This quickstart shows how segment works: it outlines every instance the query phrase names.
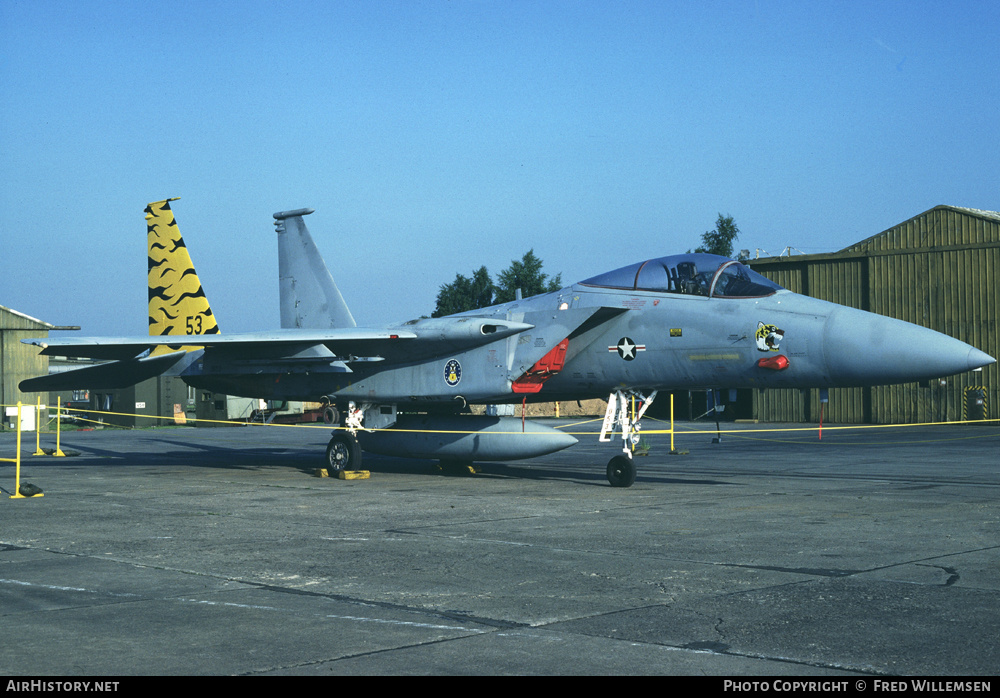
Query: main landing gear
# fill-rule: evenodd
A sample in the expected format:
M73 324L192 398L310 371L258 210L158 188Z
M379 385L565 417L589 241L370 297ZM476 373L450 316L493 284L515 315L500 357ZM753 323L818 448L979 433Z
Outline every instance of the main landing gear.
M326 465L328 472L352 471L361 469L362 452L356 436L347 431L336 431L326 449Z
M343 471L355 471L361 469L362 457L362 451L357 438L357 431L362 428L363 409L359 409L351 402L343 420L347 430L335 430L326 450L326 468L330 474ZM339 413L335 406L330 405L325 409L333 412L323 414L326 419L339 419Z
M617 428L621 432L623 444L623 454L616 456L609 461L606 472L609 483L614 487L629 487L634 483L636 476L636 468L633 458L633 448L639 441L640 420L655 398L657 390L646 396L636 390L618 390L610 395L600 437L600 442L609 442Z

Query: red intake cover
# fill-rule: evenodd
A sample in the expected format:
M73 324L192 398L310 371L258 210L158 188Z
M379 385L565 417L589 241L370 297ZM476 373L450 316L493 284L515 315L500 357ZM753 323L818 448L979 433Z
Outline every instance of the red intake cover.
M565 338L537 362L523 375L512 383L512 392L517 394L536 393L540 391L545 380L563 369L568 345L568 338Z
M783 370L787 368L789 364L788 358L783 355L779 355L760 359L757 363L758 367L774 370Z

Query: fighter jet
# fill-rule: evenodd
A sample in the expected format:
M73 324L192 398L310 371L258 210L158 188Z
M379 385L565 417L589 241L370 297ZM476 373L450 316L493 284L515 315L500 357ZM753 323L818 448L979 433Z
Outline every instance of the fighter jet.
M111 360L100 365L22 381L21 391L123 387L160 374L178 375L190 386L245 397L322 402L335 429L324 458L329 470L359 470L363 451L389 455L438 459L447 464L531 458L572 446L577 439L548 426L516 418L464 414L469 406L608 398L600 440L621 436L621 451L606 464L609 484L628 488L637 476L632 454L643 416L659 391L680 389L821 388L892 384L942 377L987 366L996 360L968 344L916 325L790 292L731 258L695 253L653 258L601 274L556 291L442 318L423 318L384 327L358 327L304 223L312 208L274 213L279 255L280 330L225 335L220 330L176 225L169 199L147 205L149 337L27 339L45 354Z

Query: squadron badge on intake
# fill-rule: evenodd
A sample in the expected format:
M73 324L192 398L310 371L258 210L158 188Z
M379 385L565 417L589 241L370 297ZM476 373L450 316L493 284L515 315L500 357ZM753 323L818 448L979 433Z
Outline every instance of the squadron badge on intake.
M770 351L775 352L779 351L779 345L784 335L784 331L771 324L767 324L759 322L755 333L756 343L758 350L764 352Z

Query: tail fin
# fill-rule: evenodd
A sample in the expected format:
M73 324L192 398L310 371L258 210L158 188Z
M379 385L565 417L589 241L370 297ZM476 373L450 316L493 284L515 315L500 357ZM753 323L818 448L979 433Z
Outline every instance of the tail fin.
M328 329L333 328L355 327L356 323L317 248L303 220L303 216L312 213L314 209L297 209L273 214L278 238L279 264L280 319L282 328Z
M148 242L148 304L149 336L158 336L218 334L218 326L179 230L169 205L176 197L148 204L145 210ZM157 354L169 351L164 345L152 353ZM195 347L183 347L188 350Z

